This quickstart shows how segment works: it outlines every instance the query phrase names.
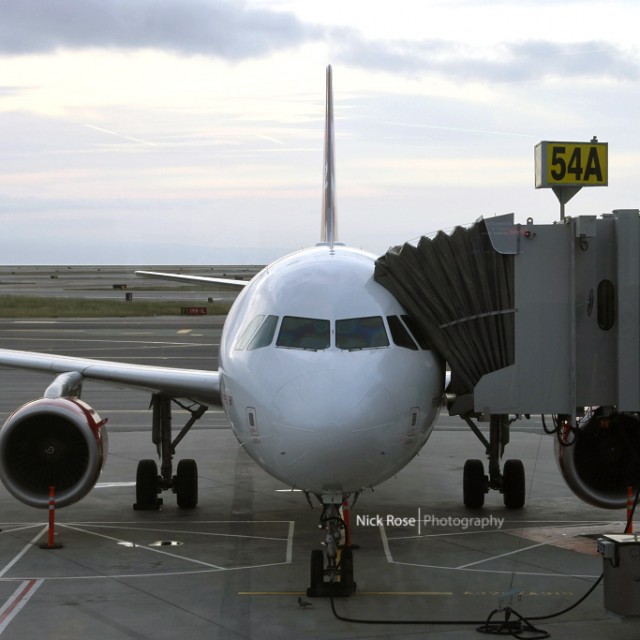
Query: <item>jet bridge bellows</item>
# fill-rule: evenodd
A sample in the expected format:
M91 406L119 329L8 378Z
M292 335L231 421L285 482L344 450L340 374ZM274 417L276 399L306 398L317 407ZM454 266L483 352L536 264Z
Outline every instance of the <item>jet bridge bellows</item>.
M399 301L427 334L436 350L444 357L451 367L452 379L450 390L458 394L470 394L483 375L514 364L514 256L498 251L495 246L504 247L504 234L511 233L512 220L501 219L481 220L470 228L457 227L451 235L440 231L434 238L422 237L417 246L409 244L393 248L376 262L375 279L393 293Z
M640 412L640 218L638 210L620 210L600 216L580 216L549 225L515 224L511 215L481 220L468 229L457 229L450 235L439 233L434 239L422 238L416 247L406 244L389 252L377 260L375 279L390 290L422 327L451 368L452 380L449 390L459 398L455 413L473 411L487 415L536 413L580 415L585 406L615 407L620 412Z

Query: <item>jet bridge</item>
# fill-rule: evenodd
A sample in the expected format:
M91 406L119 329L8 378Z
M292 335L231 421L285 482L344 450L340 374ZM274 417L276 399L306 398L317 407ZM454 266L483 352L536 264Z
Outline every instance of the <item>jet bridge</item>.
M451 368L451 381L447 391L449 413L462 416L486 445L491 473L485 484L504 492L504 480L497 464L508 439L509 415L550 414L557 437L560 465L568 484L580 497L598 506L623 508L628 484L637 484L640 474L640 217L638 210L617 210L608 215L571 217L551 225L516 224L512 214L480 220L469 228L457 228L451 235L440 232L433 238L423 237L416 247L409 244L393 248L376 262L375 280L390 290L420 325ZM485 439L471 419L491 421L490 440ZM470 506L481 506L483 500L471 490ZM476 470L471 485L485 476ZM525 484L520 470L515 484Z

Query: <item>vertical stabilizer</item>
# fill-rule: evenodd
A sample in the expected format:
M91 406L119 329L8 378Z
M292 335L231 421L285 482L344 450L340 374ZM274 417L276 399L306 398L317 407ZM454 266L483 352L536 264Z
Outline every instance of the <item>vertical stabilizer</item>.
M325 122L323 196L321 242L329 244L331 248L338 241L337 228L337 219L335 197L334 136L333 100L332 81L332 70L330 64L326 71L326 111Z

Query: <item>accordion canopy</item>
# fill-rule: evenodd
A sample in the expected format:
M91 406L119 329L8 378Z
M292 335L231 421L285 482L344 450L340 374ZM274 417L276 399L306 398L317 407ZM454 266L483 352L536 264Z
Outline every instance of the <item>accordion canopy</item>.
M477 381L486 374L514 363L514 256L496 251L485 220L481 219L469 228L457 227L450 235L440 231L434 238L422 237L416 247L407 243L391 249L376 261L375 280L392 293L428 336L434 348L447 362L451 370L451 383L449 390L458 394L472 393Z

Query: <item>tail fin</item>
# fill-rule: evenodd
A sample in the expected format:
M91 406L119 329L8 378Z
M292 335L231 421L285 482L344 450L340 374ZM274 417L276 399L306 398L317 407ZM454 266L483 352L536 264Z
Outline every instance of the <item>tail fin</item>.
M337 228L337 218L335 196L334 138L333 105L332 74L332 69L330 65L326 68L326 106L324 152L323 206L322 211L321 243L325 243L331 247L338 241Z

